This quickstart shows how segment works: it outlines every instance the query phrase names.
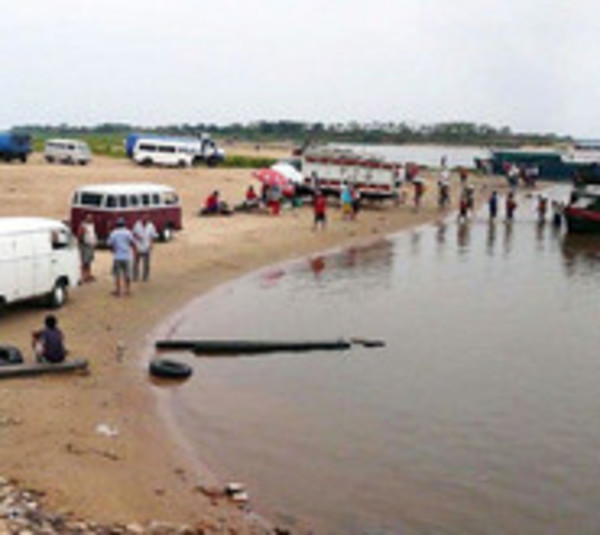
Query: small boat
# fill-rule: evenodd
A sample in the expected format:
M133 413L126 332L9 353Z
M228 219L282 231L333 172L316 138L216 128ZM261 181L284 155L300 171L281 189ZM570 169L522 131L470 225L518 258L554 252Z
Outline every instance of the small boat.
M564 214L568 232L578 234L595 234L600 233L600 184L584 184L575 187L571 196L571 201L565 209Z
M58 363L9 364L0 366L0 379L18 377L36 376L46 374L68 373L78 371L86 371L88 367L88 361L83 359L74 359Z

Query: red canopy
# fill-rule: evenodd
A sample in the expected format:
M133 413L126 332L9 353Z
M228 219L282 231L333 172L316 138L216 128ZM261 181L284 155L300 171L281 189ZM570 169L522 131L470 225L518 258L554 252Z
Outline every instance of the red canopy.
M289 183L288 178L278 171L270 168L263 168L253 172L253 176L261 182L270 186L276 185L281 187L282 189L286 187Z

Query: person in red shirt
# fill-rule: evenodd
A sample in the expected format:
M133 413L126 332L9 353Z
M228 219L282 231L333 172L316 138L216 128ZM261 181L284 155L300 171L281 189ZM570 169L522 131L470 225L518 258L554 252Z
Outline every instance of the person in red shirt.
M314 212L314 221L313 230L317 230L317 228L325 229L327 221L326 211L327 205L325 196L319 191L315 196L313 208Z
M219 198L219 192L216 190L206 198L204 212L208 214L214 214L219 212L220 205Z

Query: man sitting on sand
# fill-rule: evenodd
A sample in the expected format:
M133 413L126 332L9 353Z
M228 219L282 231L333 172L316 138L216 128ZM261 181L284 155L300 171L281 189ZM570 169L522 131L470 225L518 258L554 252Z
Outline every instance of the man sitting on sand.
M57 325L57 318L53 315L47 315L44 322L44 328L33 332L32 335L32 343L36 360L40 363L59 363L65 360L67 352L64 345L64 337L62 332Z

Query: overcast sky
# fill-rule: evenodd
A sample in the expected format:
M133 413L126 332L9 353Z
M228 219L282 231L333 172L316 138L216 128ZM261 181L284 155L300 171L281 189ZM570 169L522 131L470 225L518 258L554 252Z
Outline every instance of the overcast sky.
M403 121L419 124L463 120L509 127L516 131L553 132L581 137L600 137L600 66L596 54L600 49L600 2L592 0L244 0L21 0L3 3L0 19L0 129L28 123L94 125L103 122L126 122L142 126L179 123L215 122L220 124L279 119L332 122Z

